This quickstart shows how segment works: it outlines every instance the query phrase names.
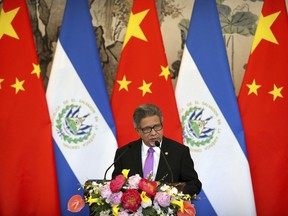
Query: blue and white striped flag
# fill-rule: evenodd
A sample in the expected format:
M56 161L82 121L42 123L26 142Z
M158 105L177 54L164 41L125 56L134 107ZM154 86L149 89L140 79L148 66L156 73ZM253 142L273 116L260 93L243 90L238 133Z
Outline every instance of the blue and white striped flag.
M91 18L88 5L88 1L76 0L67 0L65 11L51 71L51 74L47 90L47 97L50 115L53 127L53 137L55 145L57 172L62 215L69 215L70 213L67 209L67 204L69 200L73 195L78 194L83 195L83 190L77 190L89 179L103 179L105 171L110 164L112 164L117 145L115 135L115 127L103 75ZM82 209L81 215L85 214ZM111 171L107 176L111 175Z
M185 145L189 146L192 157L195 163L195 168L203 185L202 191L199 195L200 201L194 201L197 215L212 215L231 216L256 215L254 199L245 144L244 135L229 67L216 4L216 0L195 0L195 1L188 34L176 87L176 98L183 129L183 137Z

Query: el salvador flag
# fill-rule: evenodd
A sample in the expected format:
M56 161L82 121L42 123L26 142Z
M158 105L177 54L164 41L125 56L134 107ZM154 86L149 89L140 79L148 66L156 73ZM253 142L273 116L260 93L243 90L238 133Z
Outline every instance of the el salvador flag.
M62 24L54 58L47 90L47 97L50 115L52 123L54 144L57 169L57 173L62 215L76 215L67 210L67 205L70 198L75 194L83 195L83 184L89 179L103 179L105 171L109 165L113 163L113 159L117 146L115 135L115 127L103 75L91 18L88 5L88 1L80 0L67 0ZM81 211L79 215L89 215L88 209L86 204L86 209ZM108 176L111 175L111 170Z
M185 145L189 146L195 164L195 168L203 185L202 191L198 196L200 201L194 201L196 209L197 215L246 216L256 215L254 197L253 193L242 125L229 67L216 4L216 0L195 0L186 45L183 56L176 88L176 98L183 131L183 137Z

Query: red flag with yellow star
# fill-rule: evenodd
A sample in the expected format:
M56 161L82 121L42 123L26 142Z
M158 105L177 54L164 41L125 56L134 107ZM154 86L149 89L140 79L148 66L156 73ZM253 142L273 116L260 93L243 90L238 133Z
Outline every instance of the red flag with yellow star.
M25 0L7 0L3 2L0 18L0 99L1 103L0 110L0 135L1 133L0 150L1 154L0 161L0 171L1 175L0 186L0 215L60 215L60 213L54 156L52 140L51 125L47 107L44 88L41 78L40 69L37 56L29 17L26 2Z
M133 125L133 113L136 107L144 103L153 103L162 110L164 119L164 135L183 143L182 131L180 122L168 65L164 48L156 7L154 0L135 0L133 4L131 13L123 46L111 100L111 104L116 126L118 146L122 146L133 140L138 138Z
M288 114L288 23L285 0L271 1L273 0L265 0L263 5L250 55L239 96L238 101L243 122L246 139L249 163L250 163L252 180L257 212L258 215L287 215L288 189L287 185L288 181L288 134L287 130Z

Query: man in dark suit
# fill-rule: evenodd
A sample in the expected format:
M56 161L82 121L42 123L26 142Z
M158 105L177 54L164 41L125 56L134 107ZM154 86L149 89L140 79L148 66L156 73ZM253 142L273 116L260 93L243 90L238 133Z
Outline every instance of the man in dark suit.
M194 164L189 151L188 147L168 138L163 136L163 119L161 110L156 106L152 104L143 104L134 111L133 117L135 129L140 138L140 139L131 142L117 150L115 156L114 170L111 177L114 178L118 175L121 174L123 169L130 169L129 176L138 174L142 177L148 150L150 146L154 149L153 160L153 168L150 173L150 178L157 181L172 183L172 182L185 182L186 184L182 192L192 196L199 193L201 190L202 185L194 168Z

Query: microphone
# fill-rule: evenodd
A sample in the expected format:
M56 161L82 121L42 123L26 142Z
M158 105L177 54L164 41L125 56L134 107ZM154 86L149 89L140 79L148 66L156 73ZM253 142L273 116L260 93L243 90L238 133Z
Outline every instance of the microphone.
M174 180L173 173L171 168L162 150L160 146L160 142L159 141L155 141L155 146L160 148L160 153L161 151L162 157L163 157L169 171L171 175L171 181L173 184Z
M131 144L128 144L126 149L117 157L111 165L107 168L105 172L103 181L106 181L106 177L107 173L112 166L121 159L126 152L131 149Z

